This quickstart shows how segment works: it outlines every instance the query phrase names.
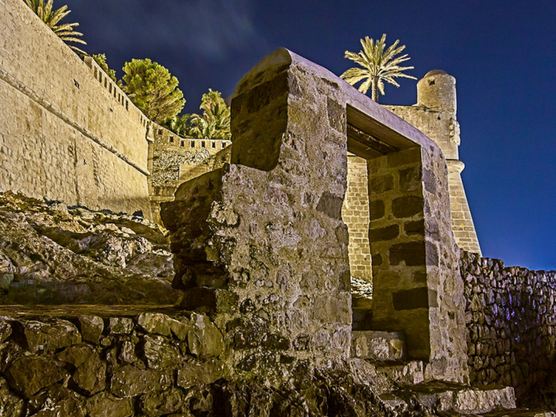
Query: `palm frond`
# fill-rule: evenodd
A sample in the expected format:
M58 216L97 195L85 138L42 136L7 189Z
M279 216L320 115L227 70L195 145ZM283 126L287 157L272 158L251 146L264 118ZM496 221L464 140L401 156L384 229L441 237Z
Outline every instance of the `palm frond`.
M384 96L384 82L394 85L399 88L399 84L393 79L399 77L403 78L416 79L415 77L404 73L404 71L415 68L412 66L401 67L400 64L410 59L407 54L398 56L405 49L405 45L399 45L399 40L397 40L390 46L386 48L386 34L383 34L381 39L375 41L367 36L363 39L360 39L362 50L357 53L346 51L344 57L354 62L363 68L354 67L345 71L340 77L350 84L353 85L365 80L359 87L359 91L366 93L371 87L373 100L378 100L378 91Z
M45 0L25 0L25 2L45 24L65 42L72 42L86 44L82 39L76 38L84 35L80 32L74 31L74 27L78 26L80 23L67 23L59 25L57 24L68 15L72 11L69 10L67 4L53 11L53 0L48 0L45 4ZM71 45L67 45L75 51L79 53L86 54L85 52L77 47Z

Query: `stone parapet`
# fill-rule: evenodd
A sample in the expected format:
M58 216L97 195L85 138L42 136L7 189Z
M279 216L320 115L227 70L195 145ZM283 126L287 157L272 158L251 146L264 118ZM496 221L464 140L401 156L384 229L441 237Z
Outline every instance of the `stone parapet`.
M198 177L203 174L220 168L226 163L230 163L231 149L231 140L217 139L184 138L157 124L151 123L151 134L154 140L149 145L149 155L148 164L149 170L152 174L149 178L149 194L153 221L160 223L160 203L173 201L174 195L179 185L191 179Z

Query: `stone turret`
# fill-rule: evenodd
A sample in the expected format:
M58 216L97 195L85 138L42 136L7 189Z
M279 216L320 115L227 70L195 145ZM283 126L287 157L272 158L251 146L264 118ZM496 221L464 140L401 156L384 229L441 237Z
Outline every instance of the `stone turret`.
M456 79L444 71L436 69L428 72L417 84L417 104L412 106L384 106L408 122L412 124L436 142L442 150L447 161L449 173L449 181L452 217L452 225L458 245L463 249L480 254L481 251L462 181L461 174L465 166L459 159L460 131L460 126L457 120L457 108Z
M440 110L451 111L455 114L457 110L456 87L455 89L456 79L442 70L431 70L417 83L417 95L418 105L427 107L434 110Z

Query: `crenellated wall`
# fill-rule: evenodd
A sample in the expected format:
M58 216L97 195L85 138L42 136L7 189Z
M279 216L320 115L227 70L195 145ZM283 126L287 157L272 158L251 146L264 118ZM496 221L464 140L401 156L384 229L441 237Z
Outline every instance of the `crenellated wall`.
M231 149L231 140L217 139L184 138L165 128L156 124L151 124L153 140L149 149L148 167L152 174L149 179L149 191L153 221L160 223L160 203L173 201L175 193L179 185L189 180L200 176L205 173L218 169L230 161Z
M21 0L5 0L0 3L0 190L19 191L33 197L59 200L72 205L81 205L96 209L108 209L130 213L141 211L145 217L150 217L150 207L148 199L147 171L148 144L146 136L148 120L106 76L92 60L83 61L62 41Z

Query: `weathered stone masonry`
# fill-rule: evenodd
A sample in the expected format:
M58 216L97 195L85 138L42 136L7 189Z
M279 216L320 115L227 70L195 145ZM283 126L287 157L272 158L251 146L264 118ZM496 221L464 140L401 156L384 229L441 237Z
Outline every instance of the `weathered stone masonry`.
M551 380L556 353L556 314L555 310L556 288L556 272L534 271L519 267L505 267L502 261L496 259L482 258L474 254L463 252L461 259L461 269L465 284L465 295L467 300L466 321L469 332L468 347L471 382L478 384L501 384L514 386L518 399L536 385L537 389Z
M119 316L102 317L94 314L75 315L66 318L22 317L17 315L0 318L0 414L11 417L36 416L55 416L90 417L113 416L129 417L134 415L157 416L179 413L218 411L221 406L207 389L208 385L227 375L228 371L218 357L222 352L224 345L221 333L205 315L193 313L168 315L149 312L140 313L124 312Z
M305 353L311 358L347 358L351 320L347 229L340 216L346 188L348 150L369 161L369 189L378 196L371 203L370 235L374 283L377 293L373 307L373 324L377 329L402 331L407 334L409 358L425 359L427 379L439 378L462 382L468 378L463 311L463 287L458 271L449 213L448 174L440 149L420 132L367 98L326 70L286 50L280 50L264 60L239 82L232 103L232 131L234 139L231 165L182 185L176 195L176 204L163 206L162 217L172 232L173 249L179 260L177 281L190 294L183 299L185 308L209 308L217 313L216 322L234 342L236 368L250 373L263 363L296 363ZM398 205L405 198L411 199L409 207L398 213ZM379 196L384 208L381 214L372 205ZM272 335L268 340L259 340L263 327ZM410 187L411 192L405 197L400 187ZM392 212L397 216L391 225Z
M147 167L148 145L146 138L147 119L103 73L94 62L85 63L20 0L5 0L0 3L0 190L20 191L32 197L53 199L97 209L105 208L130 213L140 210L146 217L150 217L147 182Z
M148 164L149 170L152 174L149 180L149 191L153 221L160 223L160 203L173 201L176 190L182 183L206 173L222 167L226 163L230 163L231 147L231 140L215 139L206 139L184 138L165 128L152 123L152 135L154 140L149 149L149 157Z

